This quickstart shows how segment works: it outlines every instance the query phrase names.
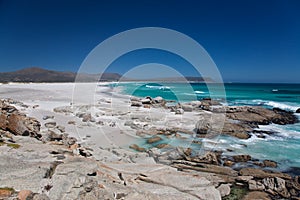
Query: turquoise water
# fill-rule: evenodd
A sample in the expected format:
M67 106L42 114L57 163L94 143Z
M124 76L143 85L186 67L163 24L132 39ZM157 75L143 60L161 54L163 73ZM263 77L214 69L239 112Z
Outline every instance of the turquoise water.
M185 83L120 83L112 86L121 88L123 93L141 97L149 96L153 97L160 96L168 100L172 100L180 102L185 102L199 100L205 97L209 97L220 100L227 105L256 105L271 108L277 107L285 110L294 111L300 107L300 84L225 84L226 95L222 94L222 86L214 84L208 86L203 83L193 83L189 84ZM214 146L210 148L223 150L228 148L234 150L231 154L248 154L257 159L270 159L279 162L279 170L286 170L290 167L300 167L300 123L291 125L277 125L273 124L265 126L260 126L260 129L274 131L276 133L265 138L257 138L254 134L249 140L242 140L226 136L222 136L215 140L203 139L203 146L192 144L193 149ZM173 140L173 144L183 145L181 140ZM171 142L167 140L163 142Z

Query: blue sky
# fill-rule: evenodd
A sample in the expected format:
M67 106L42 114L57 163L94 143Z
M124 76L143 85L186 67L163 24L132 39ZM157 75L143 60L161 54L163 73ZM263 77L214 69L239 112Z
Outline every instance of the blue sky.
M94 47L107 38L122 31L133 28L150 26L170 28L186 34L200 43L209 53L217 65L225 81L242 82L300 82L300 1L279 0L211 1L184 1L132 0L74 1L45 0L41 1L23 0L0 0L0 71L11 71L34 66L63 71L77 71L83 60ZM186 75L193 76L195 71L184 61L171 54L164 52L147 50L134 52L124 56L114 62L109 70L114 72L125 73L130 67L149 62L156 62L169 65Z

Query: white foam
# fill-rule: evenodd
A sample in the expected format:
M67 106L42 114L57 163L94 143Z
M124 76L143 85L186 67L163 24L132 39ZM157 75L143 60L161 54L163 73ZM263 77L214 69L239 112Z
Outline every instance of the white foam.
M168 86L157 86L147 85L144 87L154 89L164 90L168 90L171 88Z
M273 108L279 108L285 110L293 111L295 112L300 106L300 105L296 103L286 102L282 102L270 101L258 99L253 99L255 100L237 100L233 102L237 104L255 105L262 105L269 106Z
M272 131L276 133L274 134L269 136L270 139L282 140L283 138L281 137L294 138L300 138L300 131L294 129L299 126L299 130L300 128L300 124L289 125L281 126L283 125L271 124L269 125L259 125L259 129L265 131ZM292 129L289 127L293 126Z
M193 91L197 94L204 94L206 92L202 91Z
M264 104L269 106L278 108L286 110L295 111L300 107L295 105L296 104L288 103L281 102L267 101L269 102L264 102Z

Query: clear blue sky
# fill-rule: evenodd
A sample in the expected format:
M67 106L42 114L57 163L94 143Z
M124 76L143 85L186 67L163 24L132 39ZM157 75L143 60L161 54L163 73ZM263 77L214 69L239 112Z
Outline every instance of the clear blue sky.
M217 65L225 81L256 82L300 82L300 0L257 0L199 1L139 0L131 1L121 0L83 1L45 0L41 1L23 0L0 0L0 71L11 71L27 67L37 66L49 69L65 71L77 71L82 61L91 50L102 41L115 34L125 30L140 27L155 26L173 29L188 35L198 41L209 53ZM124 74L130 66L154 61L166 64L172 60L175 68L183 70L186 63L179 60L173 55L157 51L146 51L133 53L117 60L110 70ZM186 70L185 75L193 75L194 71Z

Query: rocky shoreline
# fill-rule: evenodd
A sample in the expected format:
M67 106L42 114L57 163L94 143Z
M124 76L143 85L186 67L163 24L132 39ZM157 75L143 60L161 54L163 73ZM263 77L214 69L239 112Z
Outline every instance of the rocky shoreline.
M299 176L278 172L276 162L269 160L258 160L248 155L223 156L223 152L211 150L199 153L190 148L178 147L163 143L163 138L175 138L184 140L180 133L191 135L196 138L211 137L215 136L220 128L214 120L222 120L222 134L247 140L252 132L259 137L274 133L257 130L258 126L273 123L282 125L296 123L298 119L290 112L278 109L269 110L261 107L243 106L223 106L218 102L208 99L184 104L170 105L162 98L141 98L132 97L128 103L132 114L121 110L110 110L101 106L111 103L106 99L101 100L98 111L94 113L90 112L90 106L66 106L54 108L53 115L43 115L41 121L26 115L19 110L38 109L38 106L27 105L21 102L10 99L0 100L0 113L0 199L300 199L300 181ZM124 149L117 146L105 147L94 146L77 138L70 134L69 129L56 121L56 116L74 116L68 120L68 126L94 126L107 127L113 131L120 122L125 129L143 138L152 147L148 149L133 143L128 145L137 152ZM169 122L167 127L158 123L161 111L169 113L162 116ZM147 118L146 110L156 110L151 119ZM187 120L179 117L183 115L187 115ZM110 115L109 120L104 120L106 115ZM90 137L86 133L85 138ZM194 140L194 144L200 141Z

